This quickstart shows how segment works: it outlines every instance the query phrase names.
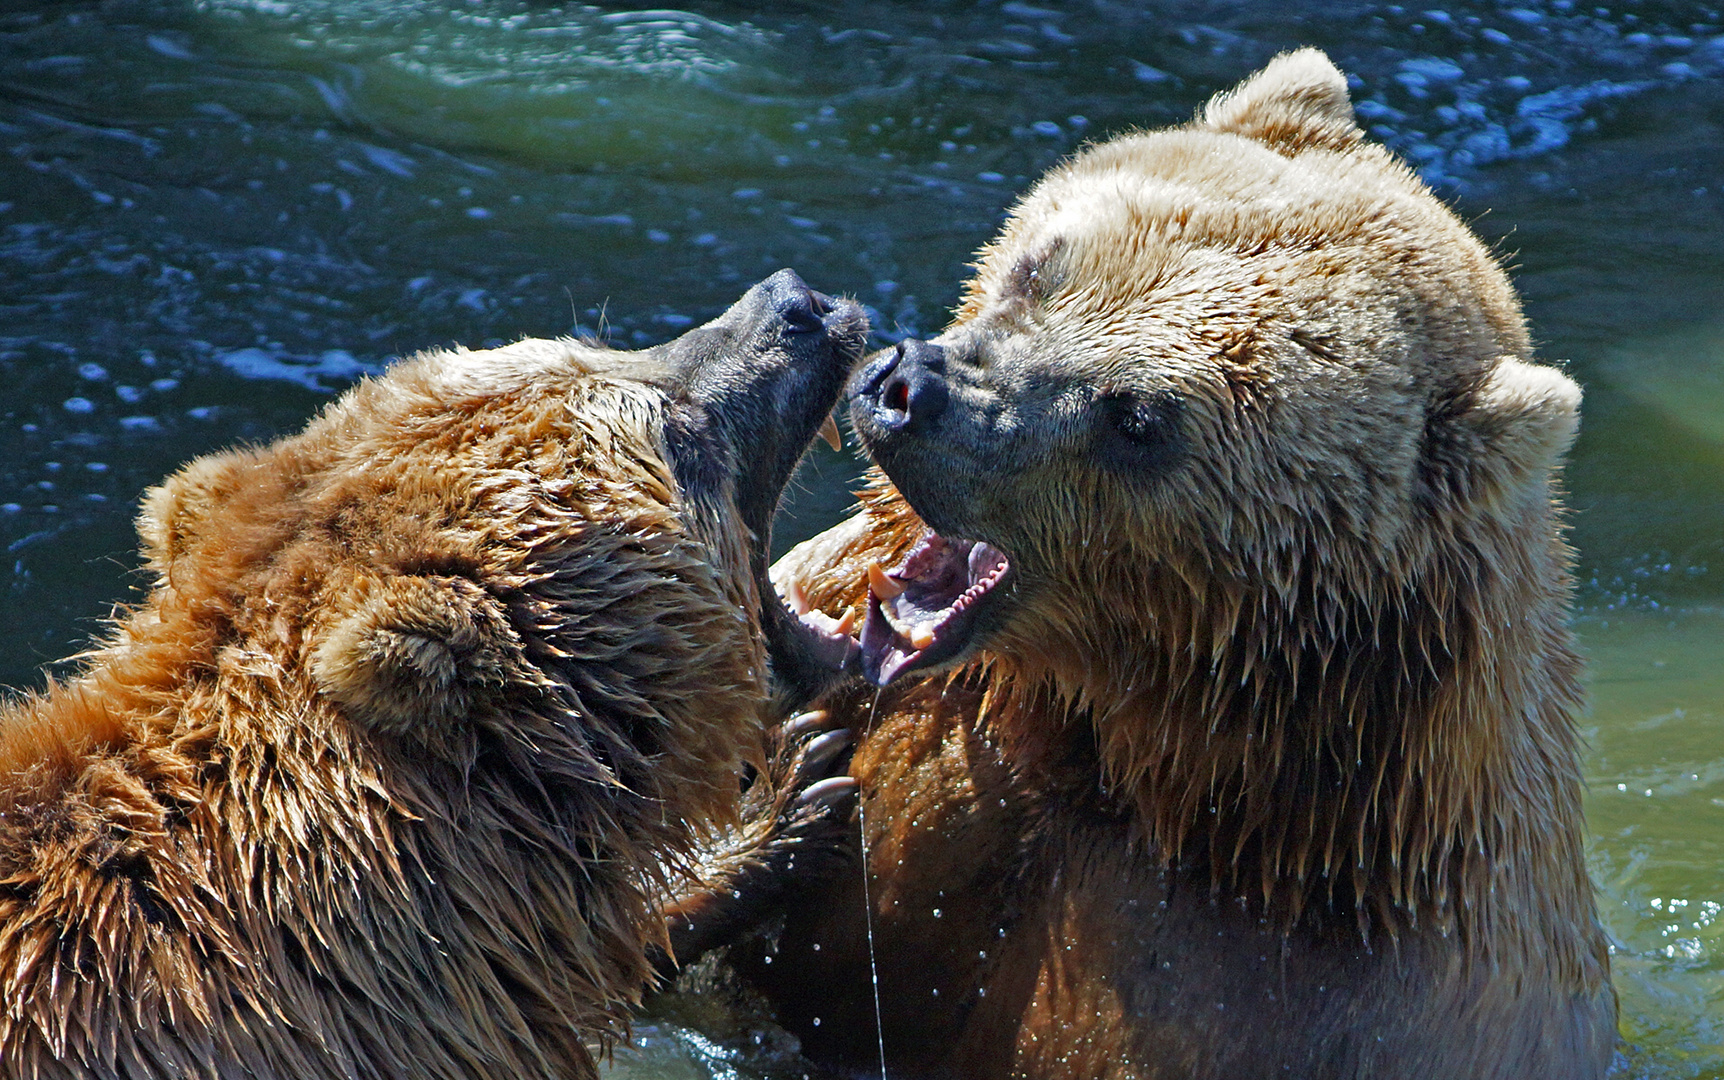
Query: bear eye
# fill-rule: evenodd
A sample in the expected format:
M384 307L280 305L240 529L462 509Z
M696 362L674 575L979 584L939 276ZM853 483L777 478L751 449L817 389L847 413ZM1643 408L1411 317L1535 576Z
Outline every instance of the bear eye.
M1157 411L1143 403L1135 403L1130 407L1117 409L1114 422L1117 430L1127 438L1137 442L1144 443L1155 441L1161 437L1164 424L1163 419Z
M1176 457L1179 440L1179 402L1174 396L1166 394L1142 395L1130 392L1109 392L1098 398L1098 416L1114 462L1137 472L1150 467L1164 467Z
M1033 302L1040 301L1058 285L1058 272L1054 263L1055 258L1064 246L1063 240L1056 238L1043 245L1039 250L1026 253L1014 265L1007 279L1005 290L1007 296L1027 299Z

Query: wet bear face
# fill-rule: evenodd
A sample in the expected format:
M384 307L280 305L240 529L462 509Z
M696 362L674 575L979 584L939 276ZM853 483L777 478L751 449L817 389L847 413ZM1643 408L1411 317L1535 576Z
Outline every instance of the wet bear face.
M831 427L830 410L864 344L867 321L856 304L815 293L788 269L756 285L717 319L658 347L630 354L570 341L525 341L501 349L434 353L405 362L350 392L302 434L266 448L211 456L194 463L150 495L140 524L151 560L172 596L221 609L258 651L300 654L320 692L365 726L433 744L468 744L473 728L603 712L594 702L612 698L619 715L682 718L699 732L702 687L727 698L706 711L741 720L768 685L784 703L805 699L844 664L848 643L807 626L782 608L764 578L771 520L781 492L812 437ZM730 761L734 745L689 753L695 769Z
M1089 150L1045 178L1024 198L983 256L952 326L931 341L907 341L869 361L852 382L851 417L868 450L934 534L896 568L874 575L877 594L862 645L874 681L956 657L1003 624L1028 643L1044 624L1111 621L1122 594L1154 574L1241 593L1317 580L1337 594L1366 593L1428 565L1434 543L1532 497L1549 499L1541 477L1572 436L1578 391L1560 372L1531 365L1528 339L1509 283L1483 246L1405 167L1362 139L1340 75L1319 53L1289 55L1179 129L1127 136Z

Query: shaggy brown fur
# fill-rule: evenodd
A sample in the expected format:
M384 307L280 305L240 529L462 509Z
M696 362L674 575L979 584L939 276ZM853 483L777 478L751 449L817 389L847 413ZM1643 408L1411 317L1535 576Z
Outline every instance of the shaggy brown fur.
M1512 1078L1601 1076L1613 1055L1615 1003L1584 861L1574 729L1579 667L1566 623L1569 554L1559 535L1553 472L1575 429L1578 389L1557 371L1536 365L1513 290L1484 247L1405 167L1362 139L1340 74L1315 50L1286 55L1183 128L1125 137L1088 150L1040 181L984 253L954 325L931 343L907 342L857 375L851 415L892 484L876 483L857 517L791 553L773 575L831 614L868 615L867 566L898 567L928 527L993 544L1011 557L1010 578L983 599L961 667L830 701L835 721L866 731L852 766L863 790L886 1047L894 1076ZM866 1067L875 1053L861 882L845 876L738 961L815 1056Z
M685 850L701 823L732 814L741 757L758 739L768 688L761 596L768 517L791 467L830 408L866 329L854 304L829 305L787 271L759 285L719 320L646 354L621 354L562 340L422 356L354 389L296 437L198 460L148 496L139 523L154 589L72 679L0 712L0 1072L15 1077L580 1077L595 1073L588 1041L609 1042L650 975L644 947L663 933L651 902L660 865Z

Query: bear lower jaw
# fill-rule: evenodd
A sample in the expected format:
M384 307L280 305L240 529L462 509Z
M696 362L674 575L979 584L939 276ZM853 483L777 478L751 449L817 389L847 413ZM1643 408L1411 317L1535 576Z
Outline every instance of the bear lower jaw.
M864 677L881 688L902 674L949 661L965 652L974 635L978 618L1012 570L1010 559L996 547L983 541L942 537L930 529L896 568L886 571L876 563L869 567L868 611L859 641Z

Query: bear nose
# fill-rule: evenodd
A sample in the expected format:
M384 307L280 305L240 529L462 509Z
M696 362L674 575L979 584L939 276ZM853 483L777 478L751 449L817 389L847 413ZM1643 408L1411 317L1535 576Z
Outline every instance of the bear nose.
M944 375L946 360L943 348L918 339L907 339L858 374L858 387L853 396L869 399L872 417L883 429L893 432L915 432L932 422L946 407L948 392Z
M834 308L830 297L813 290L792 270L786 269L768 279L773 309L784 322L790 334L810 334L825 330L824 319Z

